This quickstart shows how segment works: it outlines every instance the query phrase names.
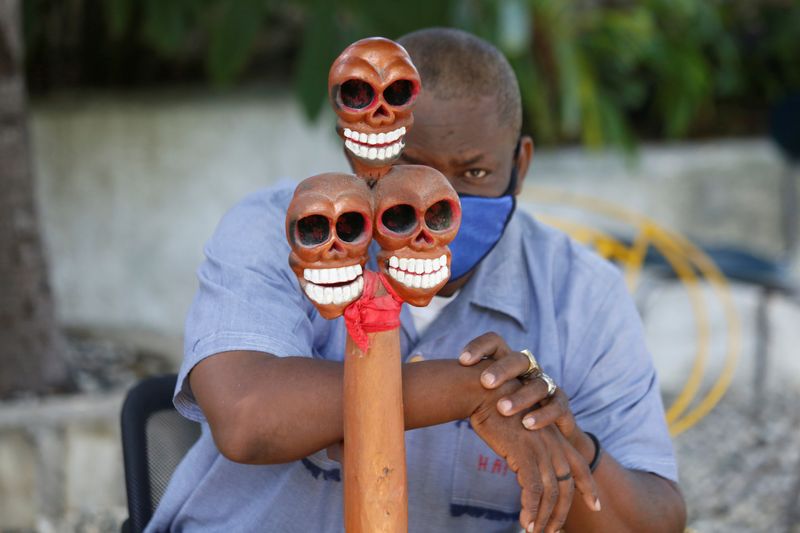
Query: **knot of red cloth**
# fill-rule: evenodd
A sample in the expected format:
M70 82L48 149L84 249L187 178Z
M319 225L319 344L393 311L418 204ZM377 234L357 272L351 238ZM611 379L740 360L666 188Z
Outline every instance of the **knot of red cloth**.
M403 301L390 286L384 275L369 271L364 271L364 286L361 296L354 302L346 308L344 314L346 327L352 339L363 352L367 352L369 345L369 339L367 333L371 333L390 330L398 328L400 324L400 312ZM383 284L388 294L379 297L375 296L379 281Z

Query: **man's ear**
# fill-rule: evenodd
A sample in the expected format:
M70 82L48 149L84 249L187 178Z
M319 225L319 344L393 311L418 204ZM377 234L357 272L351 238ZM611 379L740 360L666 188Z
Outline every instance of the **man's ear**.
M521 191L525 179L531 162L533 157L534 146L533 139L528 135L521 135L519 143L519 149L514 163L516 168L517 176L516 188L513 195L518 195Z

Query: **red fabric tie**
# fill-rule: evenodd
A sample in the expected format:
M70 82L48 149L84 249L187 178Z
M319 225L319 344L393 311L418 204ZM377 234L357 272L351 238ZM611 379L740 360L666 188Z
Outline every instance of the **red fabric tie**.
M352 339L361 350L366 353L369 347L369 338L367 334L395 329L400 326L400 312L403 301L399 297L392 289L383 275L370 271L364 271L364 288L360 297L345 309L344 316L347 329ZM389 294L379 297L374 297L378 287L379 279Z

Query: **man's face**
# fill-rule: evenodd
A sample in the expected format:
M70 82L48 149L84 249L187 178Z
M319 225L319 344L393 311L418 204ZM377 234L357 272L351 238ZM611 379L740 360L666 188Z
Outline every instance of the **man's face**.
M513 157L518 138L511 127L500 123L496 101L492 98L441 100L423 91L418 99L415 110L415 127L406 136L406 145L397 164L418 164L432 167L444 174L458 193L478 196L495 197L502 195L508 187L514 162Z

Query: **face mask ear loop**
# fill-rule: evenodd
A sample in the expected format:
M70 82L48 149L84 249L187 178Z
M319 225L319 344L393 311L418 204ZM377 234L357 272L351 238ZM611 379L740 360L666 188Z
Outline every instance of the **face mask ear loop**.
M518 175L517 162L521 148L521 135L516 144L513 155L512 162L512 167L509 184L506 190L501 196L513 195L517 187L518 179Z

